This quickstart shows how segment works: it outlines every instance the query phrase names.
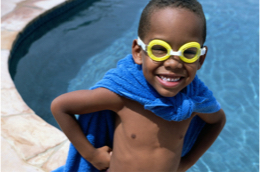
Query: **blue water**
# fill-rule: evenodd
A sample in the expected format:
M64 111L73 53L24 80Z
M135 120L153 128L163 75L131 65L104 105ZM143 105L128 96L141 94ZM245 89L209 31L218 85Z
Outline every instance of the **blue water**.
M227 116L227 122L224 129L213 145L188 172L202 172L206 171L225 172L256 172L259 168L259 91L258 83L259 73L259 32L258 23L259 19L258 12L258 1L252 0L239 1L231 0L228 1L224 0L215 1L199 0L203 6L207 21L207 40L205 44L209 49L207 57L203 67L198 73L200 77L208 86L213 91L215 96L221 104ZM88 59L81 67L76 77L69 82L68 91L83 89L89 88L102 78L105 72L116 65L116 62L127 54L131 53L131 41L137 37L136 32L139 16L130 28L122 36L111 43L111 45Z
M11 58L9 69L17 89L27 104L42 118L54 126L58 127L50 111L50 103L54 98L63 93L74 90L87 89L99 81L107 70L116 66L117 61L131 52L132 40L137 37L137 27L142 8L149 0L134 0L130 1L120 0L97 0L95 3L84 5L58 17L47 23L23 40ZM227 122L223 131L212 146L188 172L257 172L259 167L259 39L259 2L255 0L245 0L241 1L227 0L210 1L206 0L199 0L203 6L207 21L207 40L205 44L209 50L206 60L202 68L198 73L200 77L214 93L215 96L221 104L227 116Z
M107 48L113 42L124 35L125 31L129 29L137 18L139 14L140 9L146 5L146 1L100 0L88 0L57 17L53 16L45 16L45 18L51 18L51 20L37 28L24 39L20 40L21 41L12 52L9 64L9 68L11 76L14 81L16 87L23 99L34 112L43 119L55 127L59 127L52 115L50 109L50 105L53 99L62 94L67 92L69 85L69 81L74 79L82 65L91 57ZM93 72L98 69L93 69L91 75L99 74L108 69L110 67L102 65L102 68L100 72ZM100 62L107 56L99 57ZM89 77L90 81L97 78ZM129 40L129 45L131 44L132 40ZM87 89L88 87L82 88Z

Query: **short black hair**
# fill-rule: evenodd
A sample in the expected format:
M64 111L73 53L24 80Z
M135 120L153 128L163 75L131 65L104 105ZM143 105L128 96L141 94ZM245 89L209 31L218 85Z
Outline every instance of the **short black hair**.
M142 39L146 38L145 37L145 32L146 34L149 30L150 24L150 19L151 15L155 10L162 9L169 7L176 8L183 8L193 12L202 19L204 25L203 28L203 44L206 40L206 21L202 6L201 5L197 0L150 0L150 1L144 9L141 16L138 29L138 36Z

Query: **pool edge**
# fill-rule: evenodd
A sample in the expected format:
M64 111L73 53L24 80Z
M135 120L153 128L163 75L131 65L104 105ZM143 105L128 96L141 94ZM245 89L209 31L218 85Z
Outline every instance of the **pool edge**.
M8 62L13 49L20 42L16 42L25 34L24 31L29 28L27 27L38 19L42 19L47 14L53 12L58 9L63 10L69 9L83 0L38 0L34 1L30 0L17 0L16 3L5 0L3 0L1 6L2 10L1 23L1 100L1 146L2 150L1 159L1 171L51 171L65 163L69 145L69 142L63 133L43 120L28 107L18 92L10 76L8 68Z

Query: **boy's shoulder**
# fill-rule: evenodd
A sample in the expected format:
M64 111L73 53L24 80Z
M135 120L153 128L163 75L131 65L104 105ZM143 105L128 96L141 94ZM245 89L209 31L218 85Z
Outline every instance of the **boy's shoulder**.
M91 91L90 89L91 93L90 95L92 100L96 102L100 105L105 107L109 110L118 111L124 106L124 102L121 96L110 90L106 88L100 87L92 90Z

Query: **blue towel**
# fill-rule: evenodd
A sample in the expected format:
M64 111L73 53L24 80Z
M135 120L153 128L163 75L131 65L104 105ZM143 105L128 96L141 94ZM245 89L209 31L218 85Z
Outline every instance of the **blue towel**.
M190 117L193 112L208 113L213 113L220 110L220 106L214 97L212 93L197 76L194 79L191 83L174 97L164 97L157 93L155 89L147 82L144 76L140 65L135 64L132 55L127 55L125 58L119 61L116 68L110 70L105 74L104 78L93 87L90 89L95 89L101 87L106 88L117 94L138 102L144 106L144 108L151 111L158 116L169 121L181 121ZM92 145L97 148L106 145L112 148L114 128L114 112L106 110L88 114L81 115L79 118L79 122L86 136ZM66 164L58 169L54 170L56 172L97 171L90 163L83 159L71 143ZM195 142L200 132L206 123L196 116L192 120L188 130L185 136L182 153L182 157L188 153Z

